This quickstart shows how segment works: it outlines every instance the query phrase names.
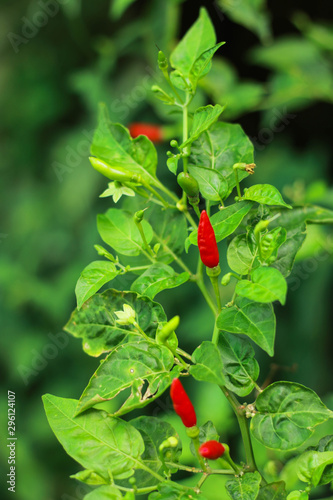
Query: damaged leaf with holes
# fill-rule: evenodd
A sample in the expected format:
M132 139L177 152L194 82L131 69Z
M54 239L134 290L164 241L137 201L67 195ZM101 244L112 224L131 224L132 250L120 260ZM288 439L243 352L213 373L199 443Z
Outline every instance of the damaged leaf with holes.
M168 348L146 340L142 340L137 342L128 343L114 348L105 359L91 378L78 403L77 415L97 404L113 399L122 391L130 388L130 395L114 415L122 415L136 408L143 407L161 395L171 384L173 378L178 377L182 367L174 366L174 357Z

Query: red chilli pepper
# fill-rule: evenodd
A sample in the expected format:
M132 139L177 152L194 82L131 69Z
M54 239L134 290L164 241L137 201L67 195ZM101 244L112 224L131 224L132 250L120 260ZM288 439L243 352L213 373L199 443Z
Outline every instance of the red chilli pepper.
M195 426L197 422L196 415L194 408L182 384L179 379L175 378L171 385L170 394L173 404L174 409L177 414L182 420L185 427L191 427Z
M138 123L133 123L129 125L130 134L134 139L140 135L144 135L148 137L153 143L158 143L163 141L163 137L162 128L158 125L146 123L136 122Z
M215 460L219 458L224 454L225 450L224 446L222 444L215 440L211 440L202 444L199 448L199 452L202 457L212 460Z
M204 265L209 268L213 268L219 265L219 254L214 231L208 216L205 210L201 211L200 219L198 229L198 245L201 259Z

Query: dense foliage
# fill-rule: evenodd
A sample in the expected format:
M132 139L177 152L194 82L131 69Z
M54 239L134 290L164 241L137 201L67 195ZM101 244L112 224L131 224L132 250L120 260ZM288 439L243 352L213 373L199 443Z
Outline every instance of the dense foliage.
M169 114L150 92L151 84L162 85L156 66L156 42L167 55L174 50L181 10L191 12L183 2L162 3L153 1L125 9L127 2L115 2L107 20L107 2L102 2L98 11L84 2L62 2L59 12L14 51L13 37L7 37L2 47L6 55L2 99L3 147L8 159L4 166L19 172L14 179L4 176L3 212L8 214L1 229L1 284L3 289L2 314L6 334L3 338L3 369L20 402L18 417L22 431L18 466L23 476L18 488L21 499L74 496L82 499L86 490L66 482L65 475L76 466L59 448L47 426L39 398L45 391L71 398L79 396L88 373L96 369L96 360L80 354L76 340L59 332L74 304L74 285L81 271L96 255L93 246L99 239L95 226L95 214L105 211L109 199L93 202L106 184L91 168L87 160L96 120L95 115L98 101L106 101L112 122L127 124L134 120L164 122L165 139L180 136L179 116ZM332 191L329 187L327 138L332 82L332 29L322 23L311 21L305 13L297 13L284 31L290 35L276 36L272 43L267 9L252 2L241 3L240 8L219 2L208 6L220 39L228 41L217 53L211 71L199 83L193 110L211 103L227 107L209 133L214 141L224 126L244 137L240 127L228 122L239 119L254 145L256 169L243 203L251 203L251 184L272 184L281 191L288 204L299 205L306 203L332 208ZM294 210L294 217L309 224L294 239L303 244L297 255L293 273L287 279L289 289L286 309L275 306L278 321L274 363L271 367L269 358L255 348L261 368L260 386L280 378L315 389L331 409L329 313L332 243L329 229L318 223L318 209ZM191 353L213 327L210 311L185 280L185 270L178 274L175 289L160 295L166 314L161 321L171 318L182 302L182 316L178 333L183 347ZM202 421L213 420L223 440L237 449L238 432L228 407L209 383L196 383L190 388ZM292 452L268 454L255 442L259 467L270 481L275 481L282 463L286 463L281 476L291 492L297 481ZM222 273L243 273L243 257L249 256L247 242L241 230L226 247L219 232ZM23 2L5 7L3 20L11 27L8 33L24 34L24 16L32 21L39 8L32 2L28 9ZM196 138L192 148L191 174L199 177L198 164L209 167L206 136ZM159 415L181 432L164 395L153 411L148 408L135 414ZM201 199L208 197L216 211L223 189L223 180L218 176L219 194L201 177ZM167 188L176 191L172 176L165 168L166 150L162 144L159 148L158 175ZM310 443L322 453L330 443L318 440L331 431L323 425L317 428ZM232 362L232 332L224 336L224 367ZM289 208L269 225L269 232L279 227L287 227ZM223 322L232 321L233 307L245 311L248 297L240 295ZM130 290L131 278L114 276L113 288ZM189 235L189 268L195 266L194 250L195 238ZM245 355L256 380L258 368L251 349ZM229 286L222 290L224 304L232 298L233 277ZM103 274L114 275L113 262L104 261ZM271 209L259 217L273 217L280 209ZM195 459L185 450L181 459L188 463ZM265 45L260 45L247 29L253 29ZM266 351L272 355L273 340L270 333ZM211 477L207 483L210 495L214 495L214 483ZM141 295L146 285L137 276L138 290ZM147 229L151 215L147 210L142 223ZM118 404L111 401L106 408L114 414ZM159 291L158 284L153 282L150 299ZM242 397L255 385L249 380L249 386L238 395ZM231 377L229 383L241 391L238 381ZM273 13L274 33L279 35L278 29ZM164 270L171 265L163 256ZM185 474L179 481L191 484ZM234 192L226 203L232 206ZM96 356L102 346L94 345Z

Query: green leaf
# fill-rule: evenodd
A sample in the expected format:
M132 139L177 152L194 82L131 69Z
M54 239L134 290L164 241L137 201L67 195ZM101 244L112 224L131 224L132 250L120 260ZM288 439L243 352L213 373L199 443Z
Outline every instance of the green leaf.
M114 480L133 476L133 469L141 466L141 456L144 451L144 442L139 432L127 422L109 415L105 411L91 410L82 415L74 417L77 404L76 400L60 398L46 393L43 397L44 407L50 426L67 453L84 467L89 470L93 470L109 482L111 473Z
M276 205L283 206L292 210L292 206L285 203L281 195L277 189L273 186L268 184L256 184L244 190L244 194L243 199L248 200L254 201L262 204L271 205Z
M217 104L215 106L209 105L202 107L198 108L195 112L193 118L191 130L188 139L179 146L182 149L193 142L215 122L223 111L224 107Z
M253 144L238 124L223 123L219 121L211 126L208 130L192 143L189 161L189 165L211 168L219 171L228 183L228 191L226 195L227 197L236 185L233 167L234 163L253 163L254 159L254 148ZM239 171L238 174L240 181L249 175L246 171Z
M281 273L277 269L270 267L260 267L255 269L251 273L251 281L247 280L242 280L238 281L235 291L238 295L242 296L254 301L264 303L269 303L278 300L283 305L285 304L287 289L287 284L285 279Z
M190 373L196 380L208 382L220 385L225 385L225 380L223 374L223 366L220 352L216 345L209 341L203 341L197 348L192 355L192 359L196 363L190 367Z
M333 416L333 412L326 407L315 392L308 388L296 383L286 382L276 382L267 387L263 392L258 395L256 402L256 409L258 413L254 416L251 422L251 429L254 436L267 447L280 450L291 450L296 448L303 444L312 434L315 426L326 421Z
M154 492L149 495L148 499L151 500L209 500L200 493L195 493L193 489L189 489L185 486L176 483L171 481L165 481L158 486L158 492Z
M159 293L164 290L177 287L188 281L190 277L189 273L185 272L179 274L175 272L173 268L161 263L156 263L151 266L138 278L132 283L131 290L143 295L147 296L152 299Z
M197 58L192 67L190 72L189 77L192 83L196 86L197 81L209 72L211 67L211 60L216 51L223 45L225 44L225 42L221 42L206 50Z
M161 395L169 386L174 378L178 376L182 368L178 366L173 367L175 358L167 347L145 340L125 344L115 347L101 363L99 367L90 380L80 399L77 409L77 415L99 403L111 400L125 389L130 389L130 394L115 415L122 415L136 408L143 407Z
M203 52L211 48L216 42L216 38L215 31L207 12L205 8L201 8L199 17L195 23L190 28L171 54L170 57L170 61L173 67L181 72L185 77L189 76L193 66L198 58L200 57Z
M82 482L86 484L93 485L98 485L109 484L109 482L107 481L93 470L90 470L87 469L80 471L77 473L70 476L72 478Z
M321 439L318 444L316 448L317 452L326 452L328 451L333 452L333 435L328 435ZM333 479L333 465L327 465L324 470L320 480L320 484L326 484L330 483Z
M242 25L257 35L263 43L267 43L270 40L271 34L270 22L269 15L266 4L266 0L217 0L220 6L233 21Z
M309 498L309 496L307 492L305 491L295 490L291 492L290 492L287 497L287 500L308 500Z
M300 224L304 222L312 224L333 224L333 211L325 208L310 204L298 206L293 207L293 214L295 222L297 221ZM292 213L287 211L288 215ZM280 220L278 218L278 223Z
M245 334L271 356L274 354L274 346L276 323L275 317L272 305L253 302L245 298L237 297L234 305L223 309L217 319L217 325L220 330L238 334Z
M252 253L252 248L250 247L248 238L247 234L241 234L232 239L232 240L228 247L227 254L227 259L230 269L241 275L247 274L249 270L253 265L257 255Z
M158 324L167 320L165 313L161 305L152 301L147 297L139 297L135 292L125 292L109 289L101 294L97 294L90 298L84 305L80 311L76 310L72 313L71 317L65 327L65 331L77 338L82 338L84 351L91 356L99 356L104 352L108 352L116 346L141 337L131 326L120 325L116 323L117 318L115 311L123 310L123 305L127 304L135 310L137 321L142 330L150 337L154 338Z
M227 388L241 397L243 397L251 393L256 384L256 381L259 375L259 366L255 358L255 355L253 347L247 339L225 332L223 332L219 337L218 344L223 364L223 372L226 382L225 384Z
M280 482L276 482L270 483L261 488L258 495L257 500L285 500L287 496L285 488L285 483L282 481L278 481Z
M158 253L158 260L167 264L175 260L173 254L180 255L184 252L184 244L188 234L187 227L187 223L184 214L177 210L167 210L153 207L155 208L151 212L147 214L147 218L154 230L154 243L160 243L161 247Z
M276 220L270 223L271 228L282 226L287 230L286 240L280 247L278 250L277 259L273 262L272 266L280 271L284 277L287 277L290 273L292 269L297 252L301 247L306 236L306 226L304 222L304 211L297 208L295 208L291 211L286 209L276 209L272 211L272 216L276 213L281 213L280 217Z
M177 447L172 448L168 448L164 450L164 454L166 461L176 463L179 461L182 449L181 442L179 436L173 427L167 422L165 422L156 417L146 416L142 416L128 422L139 431L143 439L145 446L145 450L141 458L144 463L151 469L160 474L163 475L163 465L160 458L159 447L162 443L164 441L170 437L175 437L178 441ZM149 486L156 485L160 482L149 473L143 470L137 470L134 475L137 487L143 488Z
M315 486L319 484L327 484L320 481L324 471L327 466L331 466L333 463L333 451L318 452L314 450L310 450L303 453L298 457L296 466L297 468L297 474L300 480Z
M287 236L287 232L285 228L281 227L276 227L278 228L273 229L262 236L260 242L261 253L262 259L270 265L276 260L279 248L286 240Z
M119 167L136 174L141 175L143 180L152 185L159 185L156 176L157 154L154 145L147 137L142 135L132 140L127 129L121 125L112 123L109 119L108 113L105 104L101 104L99 111L99 123L94 135L91 147L91 154L108 163L113 167Z
M98 231L103 241L111 247L118 253L130 256L138 256L142 252L143 244L141 235L134 221L133 215L123 210L114 208L110 208L106 213L97 217L97 225ZM149 223L145 219L141 222L146 238L148 245L153 237L153 232Z
M97 292L103 285L112 280L120 273L112 262L100 261L94 261L87 266L82 272L80 277L76 285L75 292L77 300L77 306L79 310L84 302Z
M169 76L172 83L176 88L184 91L188 90L192 87L191 86L187 79L185 79L183 75L177 70L170 72Z
M226 181L220 173L216 170L204 167L190 166L188 169L189 173L196 179L199 185L199 189L203 197L208 200L218 202L222 202L226 195L228 189L228 185Z
M248 213L252 206L251 202L243 201L245 202L238 202L234 204L224 208L215 214L210 218L211 223L214 229L217 243L229 235L234 232L243 219ZM191 244L197 245L197 230L192 232L189 236L188 241L188 247L190 243Z
M167 159L167 166L170 172L174 174L175 176L177 173L179 157L178 156L174 156Z
M114 486L109 485L107 486L102 486L89 493L89 494L85 496L83 500L115 500L122 499L123 497L120 491Z
M255 500L258 495L260 486L261 478L260 474L257 471L252 473L247 473L242 476L236 477L228 481L225 486L228 493L232 500Z

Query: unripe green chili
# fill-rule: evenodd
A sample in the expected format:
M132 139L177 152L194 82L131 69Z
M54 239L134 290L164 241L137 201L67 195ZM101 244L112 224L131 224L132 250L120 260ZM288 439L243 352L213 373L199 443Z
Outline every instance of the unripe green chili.
M93 157L89 157L90 162L93 168L111 180L115 181L124 182L142 182L141 175L135 174L120 167L113 167L107 163L97 158Z
M190 198L197 198L199 194L199 186L197 180L189 174L188 173L180 172L177 177L177 181L180 186L185 192L188 196Z
M164 344L172 335L179 325L180 320L179 316L175 316L164 325L160 331L157 331L156 335L156 339L158 343Z
M219 254L215 235L214 230L212 226L208 216L205 210L201 211L200 219L198 229L198 245L201 259L204 265L209 268L213 268L219 265Z

